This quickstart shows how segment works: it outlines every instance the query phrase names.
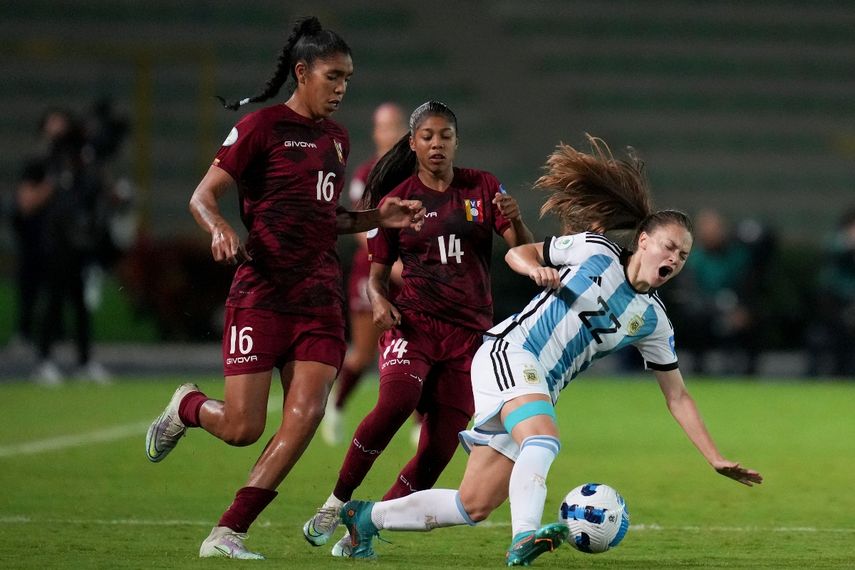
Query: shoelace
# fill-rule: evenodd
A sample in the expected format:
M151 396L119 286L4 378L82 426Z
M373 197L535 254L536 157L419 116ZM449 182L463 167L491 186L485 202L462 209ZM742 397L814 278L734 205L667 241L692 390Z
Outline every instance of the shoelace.
M333 526L337 526L339 517L338 516L338 509L334 507L329 507L325 508L323 507L317 510L317 515L319 517L319 524L315 525L316 527L324 530L324 533Z

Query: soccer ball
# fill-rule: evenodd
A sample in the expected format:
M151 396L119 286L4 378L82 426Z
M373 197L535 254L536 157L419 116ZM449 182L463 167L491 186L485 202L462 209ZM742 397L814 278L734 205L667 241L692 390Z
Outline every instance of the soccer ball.
M618 545L624 537L629 527L630 519L624 498L613 488L605 484L589 483L577 487L567 494L560 508L559 519L570 528L569 543L577 549L586 553L601 553Z

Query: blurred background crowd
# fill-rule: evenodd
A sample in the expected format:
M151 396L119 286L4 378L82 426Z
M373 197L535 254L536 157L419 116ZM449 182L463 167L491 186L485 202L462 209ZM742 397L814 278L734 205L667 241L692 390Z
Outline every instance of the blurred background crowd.
M474 1L443 9L400 1L287 3L263 0L246 5L215 2L131 2L33 0L22 5L1 4L4 118L0 172L5 188L0 201L0 344L7 369L16 358L27 362L29 376L52 385L70 376L108 383L111 373L98 361L98 345L219 342L221 309L232 271L211 262L208 242L186 211L187 199L238 115L218 108L214 95L233 96L258 91L294 17L311 13L349 40L357 69L337 119L351 131L351 168L372 154L371 117L376 105L393 100L409 110L428 98L444 100L465 119L459 163L493 171L517 198L538 240L556 231L552 220L536 220L542 196L528 189L555 143L581 144L586 131L608 140L617 154L630 145L647 161L656 205L689 211L696 224L694 248L684 273L662 295L678 333L678 348L696 374L759 375L773 358L788 362L791 375L855 377L855 75L855 13L847 3L828 0L803 5L782 0L704 3L685 1L603 3L591 1ZM508 270L500 256L493 260L497 320L530 297L531 287ZM352 240L340 240L342 260L350 260ZM69 357L57 358L56 343L71 346ZM637 366L628 354L627 370ZM237 221L237 199L230 214Z

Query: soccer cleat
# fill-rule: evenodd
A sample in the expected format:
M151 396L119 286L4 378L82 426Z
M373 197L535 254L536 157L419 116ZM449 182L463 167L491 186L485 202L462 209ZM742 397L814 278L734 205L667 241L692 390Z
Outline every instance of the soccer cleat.
M550 523L535 531L521 532L515 536L506 555L507 566L529 566L539 556L545 552L554 550L567 540L569 529L564 523Z
M32 376L35 383L42 386L49 387L56 387L62 385L64 382L65 378L59 367L52 360L45 360L39 364Z
M341 521L339 517L338 508L334 507L320 507L314 516L305 523L303 527L303 533L306 540L314 546L321 546L327 543L332 536Z
M211 532L201 545L199 553L199 558L218 557L229 558L243 560L263 560L266 558L261 554L247 550L243 543L247 537L247 533L238 533L227 527L218 526L213 528Z
M199 391L197 384L185 383L178 387L167 406L158 418L154 420L148 429L146 436L146 457L153 462L158 462L165 458L177 444L179 440L185 433L187 428L179 417L179 406L184 396L194 391Z
M376 554L372 546L373 538L379 536L377 527L373 523L371 519L371 513L374 503L369 501L348 501L341 509L340 513L342 522L348 529L352 548L350 558L372 559L376 558Z
M340 557L347 558L351 557L352 551L353 549L351 541L350 534L346 532L341 539L334 544L331 550L331 555L334 557Z

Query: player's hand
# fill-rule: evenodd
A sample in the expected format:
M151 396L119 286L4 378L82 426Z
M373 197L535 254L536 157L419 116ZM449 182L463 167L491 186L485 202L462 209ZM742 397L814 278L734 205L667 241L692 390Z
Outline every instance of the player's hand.
M515 198L506 193L497 193L494 197L492 203L496 205L501 215L510 220L518 219L520 216L520 210L517 202Z
M215 228L212 234L212 242L211 247L213 259L219 263L230 265L235 265L252 259L241 242L239 237L229 225L223 225Z
M763 479L761 475L757 472L743 467L738 463L724 460L713 463L713 466L718 473L734 480L748 486L762 483Z
M379 210L380 226L390 228L410 228L416 231L420 231L424 221L426 210L422 205L421 201L417 200L405 200L395 197L388 197L379 205Z
M550 267L539 266L529 270L529 276L538 286L547 287L553 289L558 289L561 285L560 276L556 268Z
M397 308L386 299L381 297L376 297L373 301L372 305L373 319L374 324L380 329L385 331L401 324L401 315Z

